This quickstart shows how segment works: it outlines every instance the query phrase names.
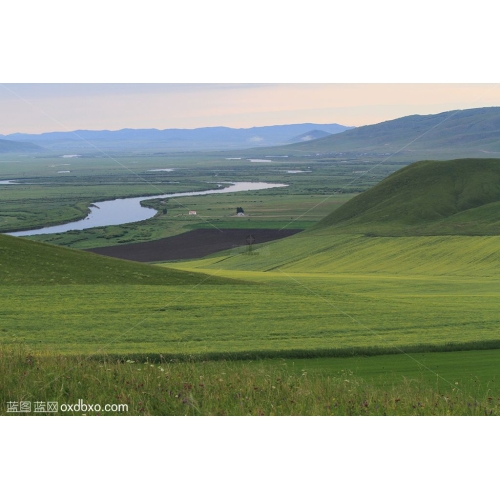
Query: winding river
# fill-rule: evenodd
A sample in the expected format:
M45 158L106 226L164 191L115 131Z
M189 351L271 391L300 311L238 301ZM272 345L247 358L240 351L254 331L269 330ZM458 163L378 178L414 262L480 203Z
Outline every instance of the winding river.
M139 203L146 200L196 196L215 194L230 193L275 188L288 186L284 184L277 184L261 182L234 182L217 184L231 184L223 188L200 191L184 192L171 194L108 200L91 204L90 212L86 218L78 221L39 229L6 233L13 236L26 236L61 233L73 230L79 230L97 227L110 226L142 221L151 218L157 213L155 209L144 207Z

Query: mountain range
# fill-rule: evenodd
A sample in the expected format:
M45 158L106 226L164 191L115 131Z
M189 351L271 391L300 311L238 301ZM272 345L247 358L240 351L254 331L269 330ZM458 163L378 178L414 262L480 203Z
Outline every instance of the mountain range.
M116 131L107 131L78 130L71 132L53 132L38 134L17 133L6 135L0 135L0 139L5 139L18 142L17 148L22 150L22 143L33 143L50 151L59 152L94 152L98 150L136 152L149 152L211 150L219 150L280 145L302 140L300 136L314 138L342 132L350 128L337 124L317 124L307 123L302 124L280 125L237 129L226 127L209 127L193 129L124 129Z
M80 130L72 132L54 132L39 134L26 134L18 133L0 136L0 152L21 152L92 153L99 151L138 153L185 151L215 151L252 149L261 154L340 153L390 155L400 152L418 159L429 158L442 159L449 158L487 156L493 157L500 156L500 106L462 110L456 110L430 115L411 115L372 125L349 127L337 124L314 124L310 123L247 128L210 127L193 129L124 129L116 131L102 131Z

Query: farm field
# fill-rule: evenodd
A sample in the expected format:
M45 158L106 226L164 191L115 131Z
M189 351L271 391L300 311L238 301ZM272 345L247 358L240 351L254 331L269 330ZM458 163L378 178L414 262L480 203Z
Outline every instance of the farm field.
M196 229L179 235L150 242L138 243L108 247L101 247L90 250L97 254L141 262L153 262L157 261L191 259L203 257L225 250L241 251L242 247L251 250L250 245L263 243L287 237L297 233L298 229L236 229L207 228L203 229Z

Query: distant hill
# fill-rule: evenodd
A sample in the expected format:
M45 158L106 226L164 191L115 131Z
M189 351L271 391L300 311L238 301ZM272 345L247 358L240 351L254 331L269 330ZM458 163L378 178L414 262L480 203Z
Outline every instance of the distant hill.
M460 234L479 235L500 234L500 159L460 159L447 161L423 161L412 164L394 173L369 190L356 196L323 219L313 227L312 231L329 227L342 232L370 233L374 235L456 235Z
M293 138L292 138L290 142L293 143L309 141L326 137L332 135L322 130L311 130L311 131L301 134Z
M0 284L5 285L40 285L75 284L125 284L170 285L225 284L237 283L232 280L153 266L106 257L82 251L65 248L6 235L0 235Z
M44 148L32 143L7 140L0 139L0 154L5 153L18 153L43 152Z
M445 152L450 157L466 157L465 151L482 156L500 156L500 107L450 111L433 115L412 115L372 125L358 127L332 136L278 148L280 152L295 152L366 152L391 154L402 149L406 152L416 152L423 158L430 158L433 152Z
M77 130L73 132L54 132L39 134L24 134L18 133L0 137L17 141L31 141L53 151L70 153L79 152L95 152L97 148L107 151L153 151L157 152L170 151L219 150L249 148L256 146L269 146L292 143L295 137L317 130L326 135L340 133L350 128L337 124L318 124L307 123L301 124L282 125L236 129L225 127L212 127L192 129L168 129L164 130L150 129L124 129L116 131L107 131Z

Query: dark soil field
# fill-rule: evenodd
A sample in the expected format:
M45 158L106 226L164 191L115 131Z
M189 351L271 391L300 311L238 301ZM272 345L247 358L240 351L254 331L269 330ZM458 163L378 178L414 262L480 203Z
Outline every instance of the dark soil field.
M90 249L88 251L107 256L140 262L153 262L200 258L221 251L239 247L262 243L287 237L301 231L297 229L286 229L282 230L270 229L199 229L171 237L149 242Z

